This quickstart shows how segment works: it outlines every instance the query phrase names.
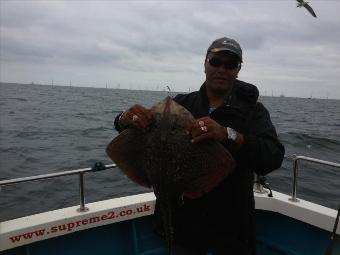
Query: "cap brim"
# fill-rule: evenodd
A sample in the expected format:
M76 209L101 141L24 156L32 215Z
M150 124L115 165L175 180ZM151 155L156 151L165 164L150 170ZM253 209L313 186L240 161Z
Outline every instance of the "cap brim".
M237 52L229 48L214 48L210 50L210 52L214 52L215 54L215 52L228 51L234 53L241 61L242 62L243 62L242 58L240 56Z

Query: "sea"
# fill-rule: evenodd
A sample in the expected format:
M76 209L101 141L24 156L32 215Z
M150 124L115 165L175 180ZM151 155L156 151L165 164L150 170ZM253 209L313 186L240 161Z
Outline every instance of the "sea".
M55 86L28 84L0 83L0 180L12 179L91 167L97 162L113 164L105 153L105 148L117 134L113 126L115 115L137 103L149 107L169 95L174 96L175 92L133 90L102 88ZM287 157L295 154L340 163L340 100L308 98L276 97L261 96L260 100L269 111L279 137L285 147ZM0 194L0 222L29 215L79 204L78 176L68 176L42 181L38 181L2 187ZM299 165L297 197L332 208L337 209L340 203L340 169L302 161ZM104 171L85 174L85 197L86 203L152 191L132 183L118 168ZM288 194L292 192L293 162L288 158L283 161L282 167L267 175L267 181L272 189Z

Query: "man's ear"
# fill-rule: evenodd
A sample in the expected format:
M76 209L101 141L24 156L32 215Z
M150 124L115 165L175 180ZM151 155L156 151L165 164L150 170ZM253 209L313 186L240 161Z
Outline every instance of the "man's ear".
M242 66L242 64L240 64L237 71L236 77L237 79Z
M206 73L206 69L207 61L209 53L207 53L205 57L204 64L204 73Z
M238 73L239 73L242 67L242 63L241 62L238 68Z

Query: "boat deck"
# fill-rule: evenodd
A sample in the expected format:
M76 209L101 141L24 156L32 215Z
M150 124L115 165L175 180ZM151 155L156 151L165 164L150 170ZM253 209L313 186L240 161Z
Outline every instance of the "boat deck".
M143 217L127 221L122 221L117 223L89 229L38 242L25 246L3 252L1 255L62 255L109 255L113 254L118 255L161 255L165 254L164 241L152 232L152 215ZM291 218L280 214L267 211L257 210L257 253L263 255L317 255L324 254L330 238L329 232ZM339 244L333 254L340 254L340 246Z
M105 255L113 254L118 255L153 255L166 254L164 241L155 234L152 229L152 221L155 203L155 197L153 193L146 193L85 204L83 188L83 174L89 171L98 171L98 169L89 168L53 174L22 178L6 181L0 181L0 186L74 174L80 174L80 206L75 206L28 216L0 223L0 255L90 255L94 254ZM340 168L340 164L298 156L294 162L294 172L292 196L273 191L273 196L269 197L267 192L262 192L261 189L255 188L257 253L261 255L340 255L340 241L337 237L333 243L333 253L324 253L331 242L332 231L338 238L340 233L340 227L335 223L339 216L336 210L296 198L297 160L307 160ZM116 167L113 165L109 165L106 169Z
M90 210L81 214L73 207L22 218L2 223L2 239L6 236L5 230L9 234L6 239L23 246L1 252L1 255L88 255L96 254L107 255L111 254L124 255L158 255L165 254L165 243L152 230L153 204L154 206L153 194L149 193L124 198L98 202L89 205ZM257 252L261 255L323 255L330 241L330 231L333 225L336 211L302 200L297 204L289 201L288 196L274 191L274 199L262 194L256 194L257 246ZM333 255L340 254L340 243L336 243ZM304 217L299 220L294 214ZM115 213L113 218L112 208ZM314 225L308 222L314 221ZM13 223L17 225L16 230ZM316 222L317 217L320 221Z

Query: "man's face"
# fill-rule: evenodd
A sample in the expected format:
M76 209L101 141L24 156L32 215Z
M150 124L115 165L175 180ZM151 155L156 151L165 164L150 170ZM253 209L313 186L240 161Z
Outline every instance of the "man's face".
M212 92L216 93L225 94L230 92L237 76L240 70L241 66L240 62L236 55L227 51L215 52L217 53L210 52L207 57L205 64L206 81L206 85Z

